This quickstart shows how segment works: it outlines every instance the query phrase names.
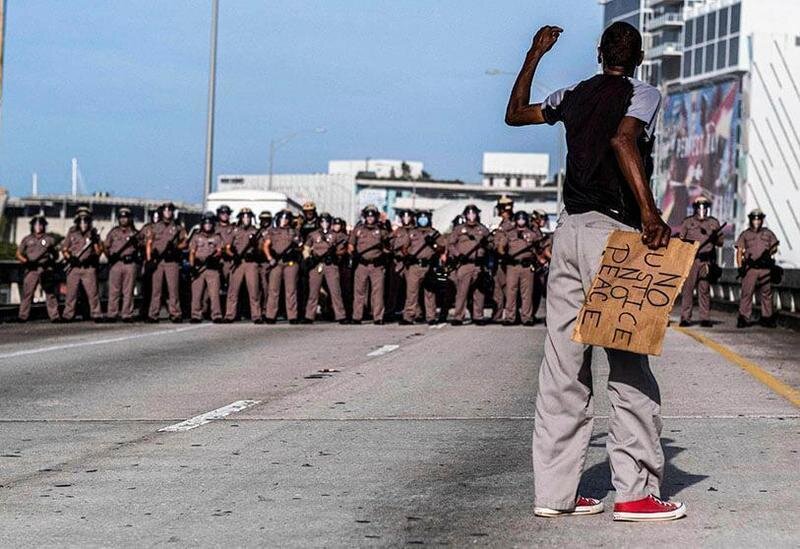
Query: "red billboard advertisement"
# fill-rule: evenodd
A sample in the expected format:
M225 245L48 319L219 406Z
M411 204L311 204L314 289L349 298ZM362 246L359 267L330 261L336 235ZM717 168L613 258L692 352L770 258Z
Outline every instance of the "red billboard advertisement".
M669 95L664 103L657 156L659 179L658 195L663 214L669 225L677 227L687 215L692 213L691 203L702 194L713 201L712 214L722 221L733 220L737 183L737 152L740 115L740 81L727 81L692 90Z

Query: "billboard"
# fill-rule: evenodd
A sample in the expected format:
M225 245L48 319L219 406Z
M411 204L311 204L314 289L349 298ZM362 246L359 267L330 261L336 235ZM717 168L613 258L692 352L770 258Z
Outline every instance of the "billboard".
M737 183L737 152L740 115L740 84L737 80L718 83L692 90L669 95L665 101L659 138L658 163L659 184L657 192L664 217L670 226L677 227L687 215L692 213L691 203L701 194L713 200L712 214L720 220L733 220Z

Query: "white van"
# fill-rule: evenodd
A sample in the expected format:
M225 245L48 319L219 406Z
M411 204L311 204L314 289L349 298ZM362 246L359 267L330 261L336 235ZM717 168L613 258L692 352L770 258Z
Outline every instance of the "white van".
M239 210L245 207L250 208L256 217L263 211L269 211L274 215L279 211L287 208L294 211L298 209L296 204L288 198L286 194L278 192L248 189L238 189L211 193L208 197L205 206L205 211L216 212L216 209L222 205L228 205L232 210L231 220L235 220Z

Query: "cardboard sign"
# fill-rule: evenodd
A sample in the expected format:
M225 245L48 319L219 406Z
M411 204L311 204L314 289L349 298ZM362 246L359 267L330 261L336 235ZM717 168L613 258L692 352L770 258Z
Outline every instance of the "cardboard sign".
M652 250L642 243L640 233L626 231L614 231L608 238L599 269L584 304L579 312L572 338L574 342L652 355L660 355L668 323L668 316L691 268L698 247L698 243L689 243L673 238L667 248Z

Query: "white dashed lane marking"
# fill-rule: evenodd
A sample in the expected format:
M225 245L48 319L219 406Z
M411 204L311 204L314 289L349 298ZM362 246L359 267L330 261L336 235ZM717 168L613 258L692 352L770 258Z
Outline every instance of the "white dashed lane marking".
M399 348L399 345L383 345L383 346L367 354L367 356L374 357L383 355L388 353L394 351Z
M154 331L111 338L96 340L57 345L17 351L4 354L0 354L0 359L5 359L47 352L66 350L77 348L123 342L125 341L156 336L173 334L201 328L211 325L200 325L159 331Z
M159 429L158 432L180 432L187 431L206 424L212 421L222 419L231 414L247 409L260 403L260 401L252 400L239 400L223 407L205 413L191 418L182 422Z

